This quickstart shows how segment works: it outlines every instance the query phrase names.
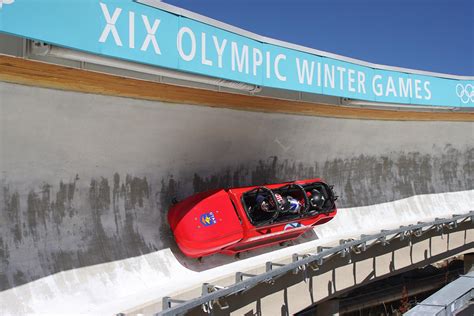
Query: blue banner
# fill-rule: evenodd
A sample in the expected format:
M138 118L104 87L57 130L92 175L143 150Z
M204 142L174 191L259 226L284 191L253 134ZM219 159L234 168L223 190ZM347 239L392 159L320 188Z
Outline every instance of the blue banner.
M207 24L128 0L0 0L0 31L7 33L56 45L101 55L198 74L258 85L369 101L436 106L474 107L474 80L459 80L378 69L320 56L257 41Z

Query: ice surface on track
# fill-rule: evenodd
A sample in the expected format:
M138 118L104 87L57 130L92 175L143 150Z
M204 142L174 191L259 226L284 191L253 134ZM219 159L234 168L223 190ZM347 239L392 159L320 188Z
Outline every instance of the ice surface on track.
M185 261L179 260L169 248L138 257L61 272L0 293L0 310L3 315L18 315L24 313L69 314L114 314L159 299L163 296L169 295L199 285L204 282L251 268L258 265L264 265L266 261L276 261L297 252L314 251L317 246L327 244L340 239L378 231L437 217L450 217L453 213L462 214L474 209L474 190L416 196L392 202L369 206L340 209L338 215L331 221L314 229L318 238L311 240L299 239L296 245L283 248L275 248L269 252L247 252L238 260L221 255L217 255L204 259L202 263L192 260ZM193 267L198 265L201 271L187 268L186 264Z
M474 174L473 122L389 121L347 119L239 111L54 90L0 82L0 299L0 314L43 313L79 313L112 314L145 303L246 267L260 266L266 261L288 256L353 234L357 235L387 226L420 221L426 218L461 213L472 207L472 193ZM177 249L166 221L166 213L173 196L181 199L194 193L216 188L266 184L320 177L336 187L341 210L334 220L318 228L298 244L290 248L271 247L243 254L241 260L219 255L204 259L202 263L185 258Z

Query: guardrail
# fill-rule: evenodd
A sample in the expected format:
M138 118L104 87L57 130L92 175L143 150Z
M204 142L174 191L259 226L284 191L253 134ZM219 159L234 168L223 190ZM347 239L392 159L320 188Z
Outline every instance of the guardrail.
M338 246L332 247L318 246L315 253L293 254L293 262L288 264L282 264L271 262L266 262L266 272L256 275L240 272L235 273L235 284L226 287L204 283L202 287L202 296L189 300L178 300L167 296L163 298L162 302L163 310L155 315L158 316L166 316L183 314L193 308L201 305L204 312L211 313L215 305L222 309L226 309L229 307L223 298L228 296L246 291L261 283L272 283L278 278L289 272L298 273L299 270L304 272L309 268L316 270L323 265L325 260L337 255L344 257L348 256L353 252L357 254L365 251L376 244L386 245L396 239L402 240L409 239L413 236L420 237L425 233L435 231L442 234L444 228L452 229L457 228L458 224L468 221L474 224L474 211L460 215L454 215L450 218L437 218L433 221L427 222L419 222L416 224L405 226L401 226L397 229L387 230L381 230L379 234L365 235L361 235L359 239L341 239Z

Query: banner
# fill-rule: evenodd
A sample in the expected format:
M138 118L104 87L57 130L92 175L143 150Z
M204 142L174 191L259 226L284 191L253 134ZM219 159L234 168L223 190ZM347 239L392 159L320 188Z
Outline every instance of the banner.
M197 21L129 0L0 0L0 32L3 32L60 46L120 59L257 85L377 102L456 107L474 107L474 80L460 80L424 75L383 70L307 53L262 42Z

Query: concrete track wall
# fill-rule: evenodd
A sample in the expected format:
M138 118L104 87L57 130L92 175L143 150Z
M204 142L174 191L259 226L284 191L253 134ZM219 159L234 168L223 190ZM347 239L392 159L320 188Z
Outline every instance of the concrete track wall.
M0 83L0 185L0 290L6 290L57 272L132 257L175 246L164 219L171 197L182 198L195 192L217 187L257 184L320 176L333 183L341 196L338 206L351 207L375 204L421 194L460 191L474 188L474 122L407 122L337 119L236 111L75 93Z
M263 272L267 261L282 263L292 262L292 254L315 252L318 246L333 246L338 244L340 239L359 237L361 233L372 233L384 229L396 229L400 225L432 220L436 217L451 217L452 213L465 214L474 208L474 190L414 196L406 199L368 206L340 209L337 217L324 225L317 226L289 247L275 246L241 254L240 259L219 255L203 258L202 262L195 260L187 260L172 246L140 256L64 271L0 292L0 310L3 315L18 315L29 313L63 315L67 314L110 315L123 311L128 315L152 315L161 310L161 298L168 295L182 300L196 298L201 294L203 282L226 286L235 282L235 272L240 271L254 274ZM465 250L472 247L474 240L472 224L468 222L471 231L460 238L441 237L419 247L414 245L410 254L401 253L401 261L394 262L389 248L377 253L382 259L378 268L373 266L373 260L369 260L368 268L375 270L367 275L356 273L357 285L365 284L388 273L397 273L408 263L427 265L426 254L437 261L457 254L460 246ZM330 279L314 283L309 292L307 283L291 285L301 280L301 273L286 284L288 295L284 302L291 314L329 295L333 295L349 284L352 279L340 275L336 284ZM268 289L257 295L250 295L224 312L228 313L247 304L246 311L238 310L235 315L243 315L259 305L260 299L269 294ZM280 308L283 304L281 295L276 293L261 300L268 306L260 306L262 310ZM331 261L324 265L325 270L337 269L338 265ZM448 238L449 242L448 252L439 253L439 246L445 246ZM330 282L337 287L329 287ZM275 311L267 314L275 316ZM452 231L446 228L445 233Z

